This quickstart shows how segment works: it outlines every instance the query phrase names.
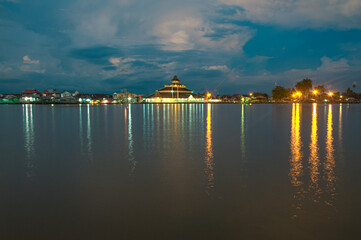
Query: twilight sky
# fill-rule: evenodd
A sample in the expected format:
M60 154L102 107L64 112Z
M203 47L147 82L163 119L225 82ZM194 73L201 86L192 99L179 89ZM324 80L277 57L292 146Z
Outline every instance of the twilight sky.
M361 83L361 0L141 0L0 0L0 92L17 93L27 88L42 90L53 88L60 90L78 90L82 92L102 92L111 93L125 88L132 92L148 94L168 83L175 73L185 85L197 92L211 91L215 90L222 94L260 91L269 93L276 83L290 88L297 82L307 77L312 78L315 84L324 84L327 90L343 91L354 82Z

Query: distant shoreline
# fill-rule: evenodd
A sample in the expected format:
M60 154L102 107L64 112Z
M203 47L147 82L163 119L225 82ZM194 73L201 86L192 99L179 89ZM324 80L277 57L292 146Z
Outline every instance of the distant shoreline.
M293 103L300 104L315 104L313 103L320 104L360 104L361 102L267 102L251 103L229 102L202 102L196 103L198 102L170 103L166 103L162 102L158 103L145 103L141 102L143 103L114 103L102 104L96 103L98 104L86 103L0 103L0 105L30 105L28 104L35 105L90 105L94 106L113 105L130 105L128 104L137 105L155 105L162 104L160 105L171 104L198 104L196 105L203 104L225 105L229 104L236 105L234 104L243 105L254 105L267 104L265 105L274 104L295 104Z

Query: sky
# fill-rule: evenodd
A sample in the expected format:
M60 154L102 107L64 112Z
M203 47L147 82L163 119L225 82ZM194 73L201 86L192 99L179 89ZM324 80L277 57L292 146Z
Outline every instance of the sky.
M34 88L42 91L48 88L94 93L106 93L119 92L125 90L142 94L150 94L169 82L176 74L183 84L197 92L211 91L221 94L231 94L255 92L263 92L270 93L275 84L287 87L294 87L295 83L305 78L312 78L314 85L323 84L329 91L343 91L356 81L359 92L361 83L361 0L173 0L4 0L0 0L0 93L17 93L29 88Z

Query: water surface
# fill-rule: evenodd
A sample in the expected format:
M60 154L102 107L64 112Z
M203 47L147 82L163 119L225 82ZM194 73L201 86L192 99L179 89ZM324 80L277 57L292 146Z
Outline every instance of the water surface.
M361 144L361 105L334 104L214 105L208 104L95 105L0 105L0 112L0 231L1 239L357 239L360 234L358 219L361 213Z

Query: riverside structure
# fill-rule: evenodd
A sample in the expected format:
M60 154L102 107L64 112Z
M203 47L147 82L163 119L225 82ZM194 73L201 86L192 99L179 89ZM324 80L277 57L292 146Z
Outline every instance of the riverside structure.
M156 93L150 95L145 97L144 100L147 103L175 103L179 102L183 103L190 102L197 103L197 102L201 103L205 102L205 98L203 95L194 93L193 90L189 89L184 85L180 84L180 81L177 76L174 76L172 80L171 79L171 84L165 84L163 88L156 90Z

